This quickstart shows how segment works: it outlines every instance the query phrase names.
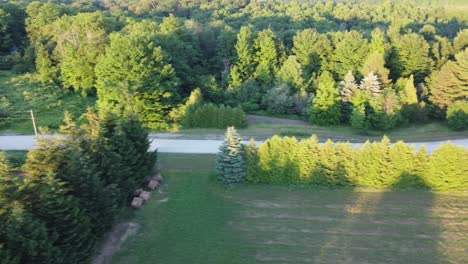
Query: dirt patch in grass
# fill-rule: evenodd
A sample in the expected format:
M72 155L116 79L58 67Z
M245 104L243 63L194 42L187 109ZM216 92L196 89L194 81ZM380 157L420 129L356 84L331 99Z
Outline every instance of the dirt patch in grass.
M121 223L114 226L108 235L103 244L100 250L100 254L93 259L92 264L110 264L112 257L116 252L120 250L122 244L131 236L135 234L139 230L140 225L136 223L128 222L130 223Z

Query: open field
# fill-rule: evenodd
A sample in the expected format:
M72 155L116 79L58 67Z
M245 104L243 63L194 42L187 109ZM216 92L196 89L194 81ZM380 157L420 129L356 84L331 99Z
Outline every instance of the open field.
M168 182L162 192L153 196L144 209L137 211L132 221L141 225L139 232L124 244L121 251L114 257L113 263L217 263L403 263L463 263L468 257L468 193L437 193L419 190L410 190L328 189L296 186L248 185L226 190L217 184L214 173L214 155L159 154L160 166Z
M58 129L62 122L64 111L68 111L73 114L75 118L79 118L81 114L85 112L87 107L94 104L95 99L91 97L85 98L78 94L71 91L65 90L54 84L48 84L42 85L33 80L32 76L27 75L16 75L7 71L0 71L0 99L5 98L9 106L8 110L11 114L10 118L5 124L5 120L0 120L0 134L32 134L34 133L29 111L33 109L37 127L48 127L53 131Z

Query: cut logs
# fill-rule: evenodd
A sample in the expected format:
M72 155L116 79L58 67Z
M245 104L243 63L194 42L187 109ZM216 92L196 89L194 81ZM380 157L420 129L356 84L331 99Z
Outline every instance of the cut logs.
M134 197L131 203L131 205L133 208L138 209L142 207L144 199L140 197Z
M150 180L147 187L152 191L156 189L159 185L160 183L158 181L154 180Z
M151 196L151 192L150 191L154 191L155 190L162 185L163 179L163 178L159 172L158 174L147 177L145 183L145 188L143 189L141 188L136 190L133 194L134 197L131 203L132 207L137 209L142 207L144 203L144 202L149 200ZM145 191L144 189L149 190L149 191Z
M143 199L145 201L149 200L149 199L151 195L151 193L146 191L142 191L141 193L140 191L139 197Z

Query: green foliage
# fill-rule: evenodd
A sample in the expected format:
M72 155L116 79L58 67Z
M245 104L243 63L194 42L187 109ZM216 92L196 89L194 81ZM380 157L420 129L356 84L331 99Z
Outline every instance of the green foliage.
M216 105L210 103L204 104L197 107L190 108L186 114L183 124L188 127L201 128L225 128L231 126L242 128L247 126L246 116L242 108L238 107L233 107L221 105Z
M447 122L449 127L454 130L464 130L468 129L468 101L462 100L461 100L453 103L453 104L448 107L446 115Z
M334 73L334 75L340 78L344 77L348 71L352 71L355 75L359 73L368 52L368 43L359 32L355 31L347 31L343 32L338 32L334 33L332 42L334 50L330 56L330 63L327 69Z
M468 173L468 151L462 147L457 147L451 144L446 144L436 149L429 159L427 175L427 182L435 189L445 190L457 188L458 189L464 189L468 188L468 181L467 177Z
M177 91L178 80L171 65L167 63L161 48L156 46L152 39L154 35L152 23L140 22L144 25L136 23L123 30L129 33L115 33L110 36L110 44L96 66L96 85L98 97L98 107L111 110L122 116L128 111L137 114L144 122L145 126L154 129L168 129L167 116Z
M303 68L304 70L304 78L309 79L312 75L312 73L317 73L323 65L327 63L327 57L331 51L331 46L330 42L325 35L322 35L313 29L306 29L299 32L293 37L293 45L292 52L296 55L297 59Z
M299 141L294 138L273 136L257 148L251 143L244 149L249 152L245 156L247 167L247 174L246 178L249 182L260 183L309 184L324 186L363 186L381 188L397 187L402 188L430 188L438 190L455 189L464 189L468 188L466 177L468 170L467 151L461 147L456 147L450 144L442 145L430 157L422 147L419 151L401 141L391 145L389 139L385 137L379 142L367 142L361 147L353 149L349 143L334 143L330 141L320 144L315 136Z
M226 132L225 139L219 150L216 161L216 172L220 181L225 185L230 185L243 182L245 178L246 171L245 164L242 147L241 140L234 127L228 127Z
M297 62L296 56L289 56L287 60L283 64L279 70L277 76L278 81L286 84L294 88L296 91L305 90L302 68L298 61Z
M465 99L468 95L468 49L465 50L455 55L455 61L448 61L435 76L431 84L431 92L429 98L433 104L442 109L445 109L455 101Z
M340 120L340 107L339 102L340 98L340 94L339 90L335 87L335 83L330 73L328 72L323 72L318 79L317 82L318 83L316 97L313 99L312 106L310 113L310 120L313 124L324 125L334 125L339 124Z
M393 61L390 63L392 72L392 79L396 79L400 77L409 77L410 75L414 75L415 82L418 83L422 81L430 72L433 65L433 62L429 56L429 44L425 41L423 37L415 33L401 35L396 39L391 40L394 42Z
M89 92L94 87L95 81L95 77L94 68L97 62L98 57L103 54L106 35L104 27L104 16L100 13L81 13L75 16L64 16L57 20L54 25L56 33L55 33L57 45L55 50L60 60L60 70L62 82L65 87L70 87L85 94Z

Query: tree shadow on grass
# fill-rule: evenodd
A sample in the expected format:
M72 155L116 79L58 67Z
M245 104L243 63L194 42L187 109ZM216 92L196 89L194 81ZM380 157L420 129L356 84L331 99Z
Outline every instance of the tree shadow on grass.
M385 191L365 191L355 190L347 199L348 205L344 207L343 219L327 233L331 234L323 240L322 247L319 255L315 257L316 262L322 263L448 263L447 257L439 250L440 238L440 222L433 216L432 211L434 204L434 193L427 190L421 190L421 186L427 186L419 176L403 173L393 185L393 189ZM416 186L418 189L401 190L400 186Z

